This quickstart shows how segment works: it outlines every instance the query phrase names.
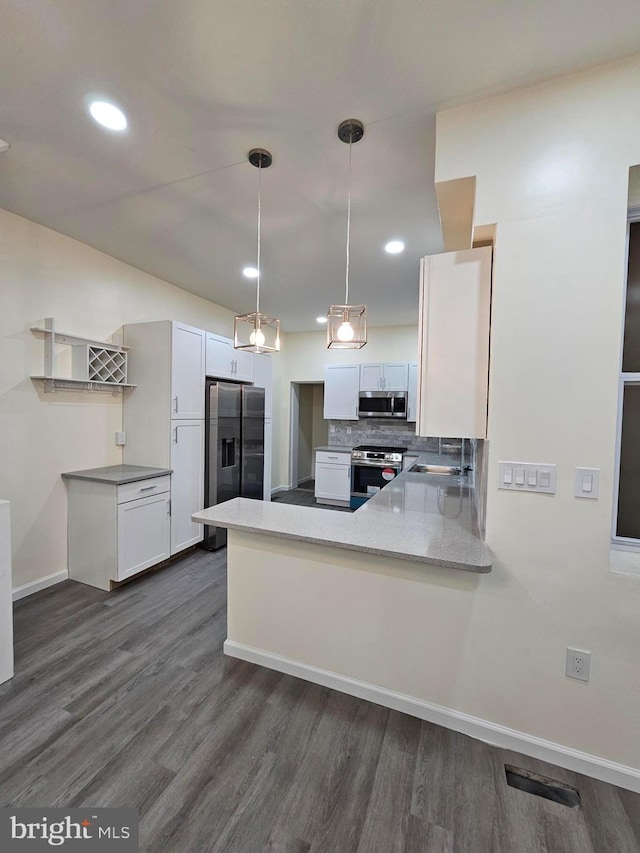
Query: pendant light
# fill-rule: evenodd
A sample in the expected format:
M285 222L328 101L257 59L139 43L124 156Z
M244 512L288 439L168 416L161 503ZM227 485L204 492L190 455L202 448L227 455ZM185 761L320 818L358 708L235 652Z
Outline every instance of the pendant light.
M257 225L256 308L255 312L234 316L234 348L257 353L268 353L280 351L280 320L260 312L261 254L261 186L262 170L271 166L272 162L272 155L264 149L256 148L248 152L248 162L258 170Z
M330 306L327 316L327 348L342 349L360 349L367 343L366 334L366 305L349 305L350 222L351 218L351 162L352 144L362 140L364 133L364 126L361 121L354 119L349 119L340 123L338 130L338 138L349 145L349 157L346 248L345 299L344 304Z

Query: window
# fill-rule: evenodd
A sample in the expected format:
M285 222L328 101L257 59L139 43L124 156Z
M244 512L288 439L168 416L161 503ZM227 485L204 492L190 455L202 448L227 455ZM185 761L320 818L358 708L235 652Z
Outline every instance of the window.
M640 214L636 213L634 219L629 222L627 280L622 359L620 379L617 451L618 455L618 471L613 531L613 542L616 547L640 550Z

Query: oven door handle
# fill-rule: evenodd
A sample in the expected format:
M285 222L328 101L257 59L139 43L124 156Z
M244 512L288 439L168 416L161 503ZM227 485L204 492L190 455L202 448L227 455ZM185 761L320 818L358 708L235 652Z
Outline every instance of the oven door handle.
M402 463L372 462L351 461L352 467L383 468L391 468L395 470L402 471Z

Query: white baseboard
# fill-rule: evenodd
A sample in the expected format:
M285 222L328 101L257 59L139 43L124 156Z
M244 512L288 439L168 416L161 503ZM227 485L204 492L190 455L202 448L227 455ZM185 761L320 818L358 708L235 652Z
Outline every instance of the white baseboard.
M271 495L273 496L281 492L291 491L291 486L287 484L288 485L282 485L275 487L271 489Z
M68 579L68 570L64 570L28 583L13 589L12 596L14 602Z
M640 794L640 769L623 765L485 720L381 687L296 661L227 639L224 644L225 654L321 685L407 714L470 736L493 745L521 753L635 792Z

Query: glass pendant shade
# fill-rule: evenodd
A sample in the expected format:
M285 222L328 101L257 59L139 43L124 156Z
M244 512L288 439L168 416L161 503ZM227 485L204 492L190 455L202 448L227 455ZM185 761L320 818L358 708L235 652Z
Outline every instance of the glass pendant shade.
M336 349L361 349L367 342L366 315L366 305L331 305L327 317L327 348Z
M349 165L348 176L346 249L345 290L345 304L331 305L327 315L327 348L336 349L361 349L367 342L366 313L366 305L349 305L350 232L351 226L351 154L352 144L361 140L364 134L364 125L358 119L347 119L338 126L338 136L341 141L349 144Z
M280 351L280 320L260 312L261 258L261 182L262 170L271 166L272 162L272 155L264 149L257 148L251 150L248 154L248 160L250 164L258 169L257 222L257 264L255 269L256 287L256 311L234 317L234 348L260 354Z
M280 351L280 320L259 312L252 312L247 314L234 316L234 348L256 353L271 353Z

